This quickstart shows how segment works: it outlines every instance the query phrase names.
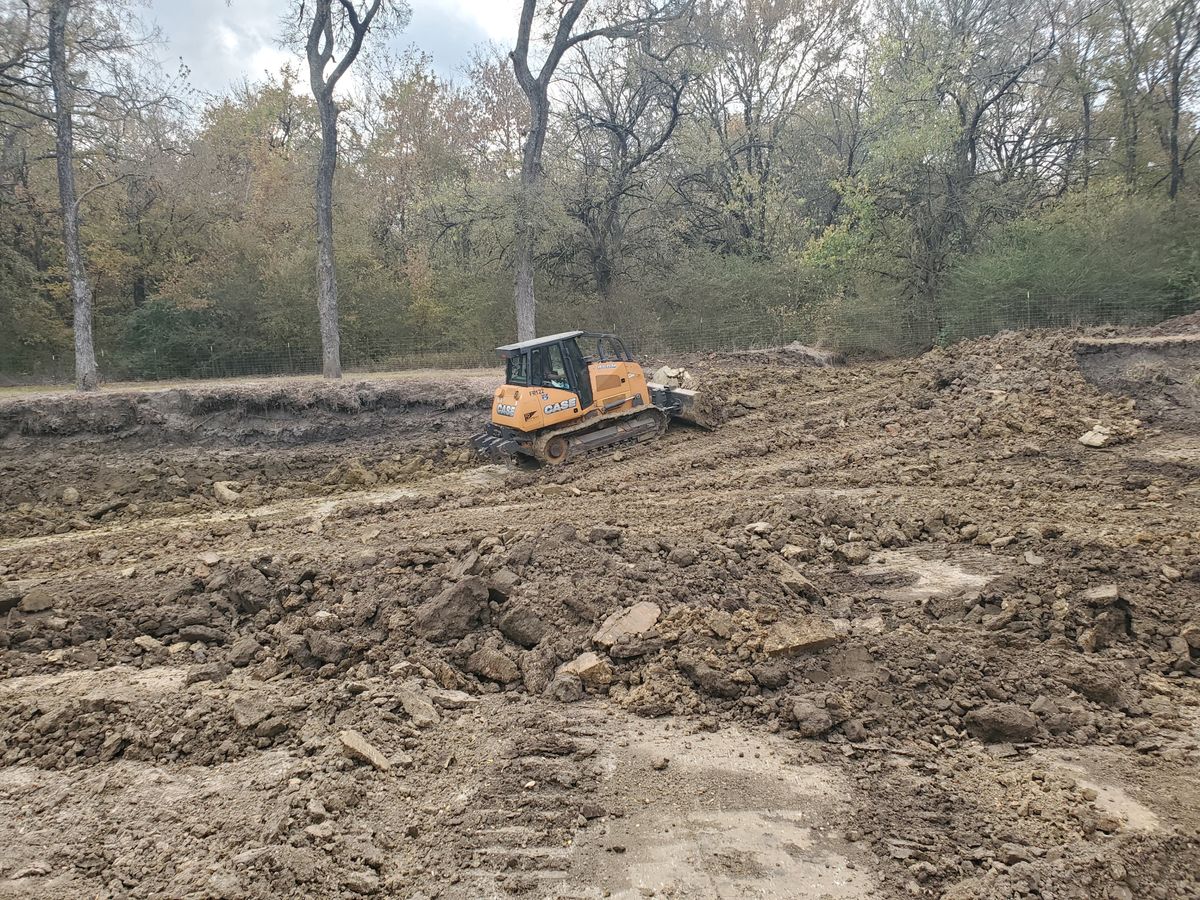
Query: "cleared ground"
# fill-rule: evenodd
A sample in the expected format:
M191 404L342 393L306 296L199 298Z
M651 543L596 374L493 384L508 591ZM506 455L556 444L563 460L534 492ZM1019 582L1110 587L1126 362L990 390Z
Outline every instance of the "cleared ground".
M1175 898L1200 896L1200 690L1200 439L1193 424L1186 350L1076 351L1077 334L1002 335L909 360L845 368L803 366L791 354L689 360L706 393L723 399L727 420L712 432L675 428L660 442L606 451L557 469L524 470L473 459L465 441L486 416L489 378L404 379L402 384L226 386L85 398L16 398L0 404L0 666L0 896L791 897Z

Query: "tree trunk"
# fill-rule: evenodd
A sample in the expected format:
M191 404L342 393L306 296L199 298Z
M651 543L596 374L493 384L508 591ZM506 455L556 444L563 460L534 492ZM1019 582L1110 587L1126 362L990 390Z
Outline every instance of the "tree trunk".
M321 126L321 145L316 174L317 216L317 278L319 323L322 345L322 362L323 376L328 379L338 379L342 377L337 286L333 241L333 184L337 154L337 107L330 91L323 91L317 96Z
M519 195L516 207L515 230L515 298L517 334L519 342L536 338L536 302L534 290L534 255L536 239L535 214L540 205L540 194L542 179L541 159L548 122L549 103L545 90L529 96L531 119L523 153Z
M1170 171L1168 194L1169 199L1174 201L1177 197L1182 180L1182 168L1180 156L1179 136L1180 122L1180 104L1178 78L1177 73L1173 78L1173 91L1171 99L1172 103L1168 136L1168 156Z
M520 342L536 338L536 302L534 290L534 273L533 268L534 244L536 237L528 212L529 204L523 189L521 198L518 204L515 247L515 298L517 337Z
M1090 175L1092 132L1092 108L1090 92L1085 91L1083 95L1083 119L1082 152L1083 159L1082 166L1082 189L1086 194L1090 181Z
M51 5L48 47L51 79L55 105L56 168L62 217L62 233L73 307L76 388L81 391L95 390L98 386L98 372L94 348L92 325L92 296L79 233L80 225L79 205L73 170L73 99L66 66L66 28L71 0L54 0Z

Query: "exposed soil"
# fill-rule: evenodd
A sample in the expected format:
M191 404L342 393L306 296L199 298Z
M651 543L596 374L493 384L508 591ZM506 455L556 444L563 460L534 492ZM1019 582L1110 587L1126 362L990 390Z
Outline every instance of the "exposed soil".
M74 399L27 398L0 407L5 436L0 458L0 897L716 897L1175 898L1200 896L1200 441L1190 419L1162 414L1152 377L1130 389L1079 367L1077 343L1130 334L1005 334L905 360L849 367L815 366L801 353L687 359L723 425L710 431L678 426L657 442L604 451L555 469L504 467L472 458L466 440L485 418L489 380L288 388Z

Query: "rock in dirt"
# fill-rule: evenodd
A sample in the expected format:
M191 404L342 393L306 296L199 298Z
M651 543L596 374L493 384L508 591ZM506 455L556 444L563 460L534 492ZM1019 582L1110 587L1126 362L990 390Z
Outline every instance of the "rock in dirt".
M229 652L228 661L235 667L243 667L249 665L254 659L260 648L258 641L252 636L245 635L238 638L233 644Z
M682 656L676 661L681 671L706 694L727 699L738 698L744 691L744 687L735 680L729 674L714 667L704 661Z
M683 368L674 367L667 365L663 365L654 372L650 379L652 383L674 388L682 388L689 389L695 386L695 380L689 371Z
M181 627L178 632L180 640L189 643L222 644L226 641L226 635L218 629L203 624L193 624Z
M17 607L23 596L23 591L14 585L8 584L0 584L0 613L5 613Z
M784 563L779 563L779 582L786 591L794 596L819 602L822 600L822 596L813 583L793 567Z
M543 647L521 654L518 664L522 674L522 683L528 693L535 695L543 693L549 684L559 663L558 657L550 648Z
M214 483L213 488L214 497L220 502L226 504L235 504L240 498L240 493L234 489L235 483L228 481L219 481Z
M239 727L246 728L251 728L266 720L272 715L273 709L272 704L262 697L258 696L248 696L235 699L231 705L234 720Z
M1200 622L1192 622L1184 626L1180 633L1180 636L1192 650L1200 650Z
M385 772L391 770L392 764L384 754L366 740L364 736L352 729L348 729L339 732L339 739L342 745L344 755L351 759L371 765L377 769Z
M54 605L54 596L46 587L37 586L25 593L17 606L18 610L24 613L37 613L51 609Z
M376 893L380 886L380 880L377 874L366 869L349 873L343 876L342 881L343 887L357 894L367 895Z
M228 663L221 662L219 663L209 663L192 667L187 674L184 681L185 685L208 681L213 682L223 681L233 669Z
M498 625L501 632L512 641L528 649L536 646L545 636L549 630L549 624L530 608L521 606L517 606L507 611L500 619Z
M584 695L583 684L580 678L574 674L560 672L551 681L545 690L547 694L560 702L567 703L575 702L582 699Z
M572 486L557 484L548 484L541 487L541 493L543 497L550 498L572 496L579 496L583 493L579 488Z
M1120 591L1118 586L1114 584L1105 584L1087 589L1083 595L1083 601L1092 606L1104 606L1113 604L1118 602L1120 598Z
M434 705L433 701L414 686L403 686L396 689L395 694L401 705L412 721L419 728L429 727L437 724L441 721L441 717Z
M589 541L596 543L603 543L614 544L619 542L622 537L622 531L619 527L607 525L596 525L589 532L588 537Z
M1114 440L1115 432L1111 429L1102 425L1096 425L1078 438L1078 442L1083 445L1090 448L1101 448L1107 446Z
M694 564L697 558L697 553L689 548L677 547L668 552L668 561L684 568L689 567Z
M94 519L99 519L108 513L122 510L129 505L129 500L115 500L107 501L96 506L87 511L87 517Z
M1121 698L1121 682L1115 677L1098 672L1085 671L1074 674L1068 677L1067 681L1070 686L1085 697L1096 702L1111 705L1117 704Z
M507 684L519 679L520 671L515 663L500 651L489 648L482 648L471 655L468 659L466 667L468 671L487 679L502 684Z
M608 648L608 655L614 659L628 659L656 652L661 649L664 643L660 637L625 637L618 641Z
M504 568L493 574L489 582L489 588L493 598L502 602L508 599L520 581L520 577L510 569Z
M72 506L80 504L81 499L80 493L74 486L68 486L63 491L61 497L61 502L66 505Z
M309 650L313 657L325 663L337 664L346 656L347 648L345 642L325 632L313 631L306 636Z
M466 635L479 620L487 606L489 597L487 584L479 576L472 576L448 587L435 597L418 607L414 618L413 629L416 634L431 641L442 641L460 638Z
M790 668L785 662L774 662L762 663L751 666L749 670L752 676L759 685L769 689L782 687L789 682L791 673Z
M162 642L151 636L147 635L139 635L133 639L133 643L145 652L150 653L157 652L162 650L166 647Z
M615 643L624 639L642 635L656 624L661 614L661 608L651 601L643 601L636 604L628 610L615 612L606 618L593 638L594 643L602 647L609 648Z
M437 707L449 710L459 710L478 705L480 702L479 698L460 690L436 688L424 692Z
M1115 606L1100 611L1096 616L1091 627L1081 632L1078 638L1079 645L1088 653L1096 652L1110 646L1126 637L1129 632L1129 615L1125 610Z
M770 657L805 652L814 652L831 646L837 642L838 637L830 624L822 619L815 617L809 617L804 619L787 622L779 622L772 626L763 643L763 649Z
M870 547L865 542L851 542L838 545L834 552L836 558L850 565L862 565L868 561L870 554Z
M576 676L583 684L595 688L610 684L613 679L612 669L608 662L594 652L588 651L560 667L554 678L564 675Z
M815 737L825 734L833 728L833 722L830 713L825 709L806 699L798 699L793 703L791 712L795 723L796 730L802 737Z
M964 720L968 730L977 737L987 742L1026 741L1032 738L1037 732L1038 720L1031 712L1014 704L997 703L986 705L968 712Z

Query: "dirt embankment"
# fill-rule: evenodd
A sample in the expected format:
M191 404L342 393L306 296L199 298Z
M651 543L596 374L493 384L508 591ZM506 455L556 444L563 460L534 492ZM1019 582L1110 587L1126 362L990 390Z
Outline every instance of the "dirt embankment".
M253 442L290 444L339 439L401 429L413 432L423 429L439 430L454 422L473 417L490 402L492 379L475 376L450 376L437 380L411 379L392 381L349 380L337 383L285 380L205 386L201 385L149 391L110 391L90 396L71 393L31 395L0 399L0 442L10 449L36 438L119 439L152 447L168 443L235 445Z
M1075 346L1075 354L1082 373L1092 382L1107 391L1135 399L1142 417L1173 427L1192 429L1200 428L1200 312L1170 320L1152 328L1127 331L1117 336L1080 339Z
M397 485L470 463L465 438L478 429L488 407L493 384L489 378L476 376L441 379L342 383L282 382L86 395L69 394L0 400L0 506L7 511L0 524L0 536L79 532L115 522L130 522L236 506L263 505L385 484Z
M717 430L673 429L658 443L613 449L554 470L518 471L462 457L471 416L453 409L436 437L413 426L332 443L104 451L106 470L91 470L76 447L5 462L31 498L0 546L0 823L0 891L25 896L189 896L688 897L1170 898L1200 895L1200 690L1200 460L1188 432L1146 421L1140 401L1094 388L1075 362L1076 333L1040 333L968 342L915 359L841 368L713 358L688 363L706 392L726 399L727 420ZM184 468L182 498L141 501L71 526L64 484L97 504L122 495L100 471L150 486ZM216 497L215 481L233 481L230 499Z

